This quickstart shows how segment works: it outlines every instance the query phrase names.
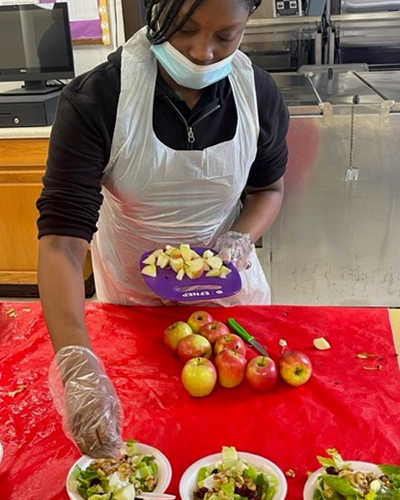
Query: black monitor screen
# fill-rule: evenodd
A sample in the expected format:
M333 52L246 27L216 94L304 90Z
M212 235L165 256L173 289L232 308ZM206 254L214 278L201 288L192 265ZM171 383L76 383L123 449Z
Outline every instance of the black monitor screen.
M73 72L73 61L70 29L68 19L67 3L57 3L53 4L0 6L0 80L19 74L23 80L30 80L29 76L51 73L61 73L58 77L62 78L62 72Z

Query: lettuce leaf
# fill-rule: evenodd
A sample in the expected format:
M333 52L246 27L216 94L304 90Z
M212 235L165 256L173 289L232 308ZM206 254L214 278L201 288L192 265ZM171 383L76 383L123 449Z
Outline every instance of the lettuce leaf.
M222 484L221 486L221 490L227 495L232 498L234 497L235 486L235 482L232 478L231 480L229 480L227 484Z
M323 467L327 467L332 466L339 470L342 470L346 465L341 456L336 449L332 448L333 449L328 449L326 450L327 454L331 456L332 458L317 456L317 458L320 463Z
M383 488L377 492L375 499L378 500L400 500L400 491L399 489L387 488Z
M324 500L324 498L320 490L318 488L314 491L313 500Z
M396 475L400 475L400 466L393 465L387 464L383 464L378 466L380 467L380 468L384 474L390 475L394 474Z
M222 451L222 458L223 468L226 470L233 468L237 463L238 461L238 457L237 452L235 447L231 447L223 446Z
M138 454L137 445L138 441L133 439L129 439L126 443L127 452L128 456L132 457L133 456Z
M347 496L351 496L359 499L359 490L353 487L347 477L340 477L327 474L320 477L328 487L341 495Z

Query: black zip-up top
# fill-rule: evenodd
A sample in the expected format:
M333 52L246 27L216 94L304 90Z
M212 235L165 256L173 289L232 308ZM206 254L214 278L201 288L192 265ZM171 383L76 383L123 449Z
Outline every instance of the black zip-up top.
M73 236L91 241L95 231L102 199L101 190L102 173L109 160L116 118L120 87L121 48L108 57L107 62L76 78L64 89L60 98L57 114L52 130L46 173L43 180L44 188L37 204L40 214L38 222L39 237L49 234ZM174 150L201 150L232 139L236 131L237 117L235 102L228 78L204 89L203 95L192 110L158 75L156 85L153 110L153 129L159 140ZM270 76L255 65L254 70L260 129L257 154L250 171L248 185L255 187L265 187L277 181L285 171L288 153L286 143L289 115L281 94Z

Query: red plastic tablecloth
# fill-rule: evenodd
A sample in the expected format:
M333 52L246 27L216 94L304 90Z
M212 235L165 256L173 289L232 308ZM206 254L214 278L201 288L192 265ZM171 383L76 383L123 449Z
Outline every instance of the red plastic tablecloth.
M293 468L297 477L288 479L288 500L300 499L307 474L318 467L316 456L330 447L337 447L345 458L376 462L400 463L400 374L387 309L376 309L282 307L245 307L209 309L215 318L224 321L232 315L269 348L274 357L279 352L278 339L285 338L291 347L305 351L313 361L314 375L305 386L293 389L282 382L274 392L261 395L254 392L244 384L234 389L217 388L208 398L194 399L185 392L180 382L181 362L168 353L162 342L163 329L175 320L186 320L193 310L189 308L126 308L92 303L87 305L87 320L96 351L101 356L122 400L125 412L124 437L133 437L160 448L170 459L173 469L173 479L168 491L177 494L180 476L192 462L206 455L220 451L222 445L233 445L239 450L264 455L286 471ZM0 437L5 449L4 459L0 467L0 500L66 500L65 481L68 470L79 457L79 452L63 434L59 417L53 407L47 386L47 370L53 354L39 304L20 304L0 303ZM363 366L376 364L376 360L361 360L355 355L365 351L382 355L381 371L364 371ZM312 338L321 336L327 337L333 348L328 351L317 351L312 346ZM24 384L27 388L13 397L7 393Z

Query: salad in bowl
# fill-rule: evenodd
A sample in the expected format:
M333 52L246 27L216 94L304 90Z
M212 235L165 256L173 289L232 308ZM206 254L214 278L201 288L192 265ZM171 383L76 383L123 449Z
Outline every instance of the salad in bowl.
M336 449L327 449L328 457L317 457L322 467L309 476L304 489L304 500L400 500L400 467L393 465L378 465L366 462L354 461L344 461Z
M197 461L183 475L180 484L181 500L283 500L286 494L287 486L284 474L275 464L263 457L243 452L237 452L234 447L223 447L222 454L214 454Z
M153 492L163 493L167 488L170 482L172 474L171 467L166 457L158 450L150 446L139 443L134 440L128 440L121 451L121 456L119 460L111 459L94 459L84 456L71 468L67 480L67 491L71 500L133 500L142 493Z

